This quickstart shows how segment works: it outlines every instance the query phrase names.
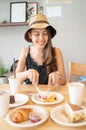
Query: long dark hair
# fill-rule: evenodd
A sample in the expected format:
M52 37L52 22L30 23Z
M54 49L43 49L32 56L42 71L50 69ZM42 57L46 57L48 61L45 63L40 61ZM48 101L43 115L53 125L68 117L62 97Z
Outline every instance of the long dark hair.
M47 29L48 33L48 42L43 50L43 63L46 65L47 69L47 73L49 74L50 73L58 70L56 63L56 56L55 49L52 45L51 36L49 29Z

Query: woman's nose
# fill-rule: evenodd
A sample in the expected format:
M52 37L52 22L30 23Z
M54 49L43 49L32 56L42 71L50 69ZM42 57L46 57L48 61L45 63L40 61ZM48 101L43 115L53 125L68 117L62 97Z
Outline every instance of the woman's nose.
M41 41L42 39L43 41L44 37L41 33L40 38Z

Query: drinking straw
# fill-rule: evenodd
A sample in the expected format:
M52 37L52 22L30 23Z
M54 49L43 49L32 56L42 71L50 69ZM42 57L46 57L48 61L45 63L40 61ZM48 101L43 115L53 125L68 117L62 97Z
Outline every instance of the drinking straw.
M16 78L16 74L15 65L15 58L13 58L13 70L14 78Z

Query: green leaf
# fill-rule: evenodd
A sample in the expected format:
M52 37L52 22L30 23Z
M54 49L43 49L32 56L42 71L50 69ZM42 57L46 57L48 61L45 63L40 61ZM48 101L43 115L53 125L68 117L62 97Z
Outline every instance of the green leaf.
M0 76L4 76L7 72L8 74L8 69L4 67L6 66L2 65L0 67Z

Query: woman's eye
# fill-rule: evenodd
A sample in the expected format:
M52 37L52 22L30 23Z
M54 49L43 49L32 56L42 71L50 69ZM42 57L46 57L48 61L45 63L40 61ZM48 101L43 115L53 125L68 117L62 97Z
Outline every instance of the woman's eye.
M48 34L48 32L43 32L43 34L38 33L34 33L34 36L39 36L41 35L44 36L42 35L47 36Z
M44 35L48 35L48 33L46 32L44 32Z
M38 33L34 33L35 37L36 36L40 35Z

